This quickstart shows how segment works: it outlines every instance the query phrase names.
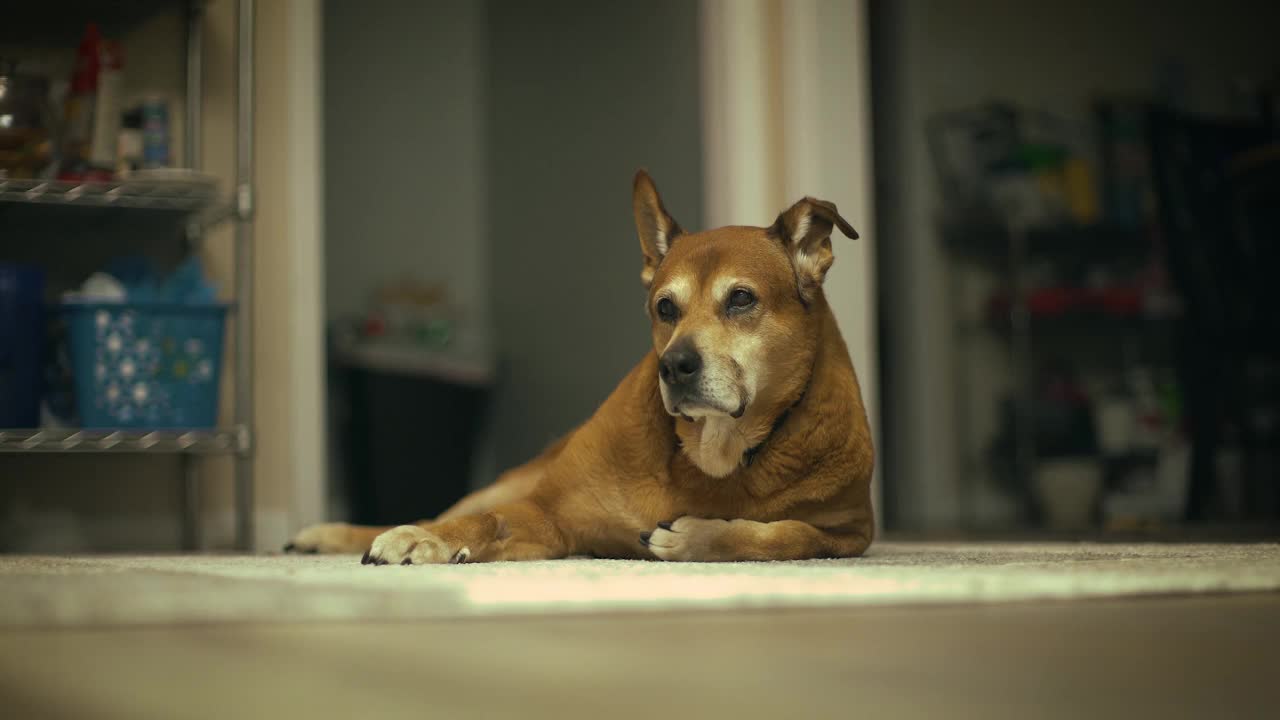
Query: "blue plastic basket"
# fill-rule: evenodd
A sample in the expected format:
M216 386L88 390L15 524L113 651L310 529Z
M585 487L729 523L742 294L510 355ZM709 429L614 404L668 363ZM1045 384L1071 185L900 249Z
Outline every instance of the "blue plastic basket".
M136 428L167 429L207 428L216 426L226 304L188 305L68 302L63 305L69 324L69 346L81 425L87 428Z

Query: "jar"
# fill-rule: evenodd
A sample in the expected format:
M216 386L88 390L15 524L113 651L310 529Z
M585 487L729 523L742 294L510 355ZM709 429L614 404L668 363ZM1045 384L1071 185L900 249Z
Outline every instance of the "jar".
M14 64L10 63L7 68L0 63L0 178L31 178L42 177L51 169L54 158L51 125L52 112L48 79L42 76L14 73Z

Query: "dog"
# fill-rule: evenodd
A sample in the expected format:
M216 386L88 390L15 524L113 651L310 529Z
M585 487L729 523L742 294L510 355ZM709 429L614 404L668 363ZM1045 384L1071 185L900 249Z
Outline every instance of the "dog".
M780 214L770 228L733 226L695 233L685 232L665 209L653 180L641 169L633 183L633 213L641 248L653 347L588 420L528 463L502 474L495 484L469 495L434 520L384 529L329 522L298 532L286 551L363 553L363 564L424 564L547 559L578 556L686 561L761 561L860 556L871 544L875 529L870 487L874 464L874 448L855 370L821 286L833 260L831 237L834 228L853 240L859 236L831 202L805 197Z

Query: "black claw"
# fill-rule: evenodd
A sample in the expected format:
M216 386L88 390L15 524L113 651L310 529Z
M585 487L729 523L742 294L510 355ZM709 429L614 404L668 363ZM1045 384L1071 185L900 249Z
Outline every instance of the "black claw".
M405 557L400 563L400 565L404 566L405 565L411 565L412 563L411 559L409 557Z
M381 558L377 558L373 564L380 566L389 564L389 561Z
M657 522L657 527L667 531L672 531L672 522Z
M295 551L296 547L294 543L290 542L284 545L282 549L283 552L287 553Z
M372 560L370 556L370 550L366 550L363 555L361 561L361 565L366 565L371 564Z
M646 532L641 534L639 540L641 545L647 547L649 546L649 541L651 536L651 532Z

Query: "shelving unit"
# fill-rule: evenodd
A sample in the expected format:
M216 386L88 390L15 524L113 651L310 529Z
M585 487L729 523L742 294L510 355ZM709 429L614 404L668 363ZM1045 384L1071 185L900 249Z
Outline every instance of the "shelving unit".
M1166 346L1177 314L1168 307L1157 312L1125 306L1123 310L1105 307L1101 294L1071 286L1055 288L1051 295L1070 296L1074 300L1052 311L1038 310L1036 300L1041 297L1028 283L1028 267L1035 262L1076 268L1099 262L1131 262L1149 257L1152 242L1144 229L1107 226L1024 228L1013 222L963 216L941 225L942 242L953 257L986 268L1000 278L1001 291L990 299L981 321L952 319L954 339L958 345L983 337L993 337L1006 346L1010 363L1010 386L1013 420L1009 465L1021 488L1028 488L1040 458L1035 436L1036 362L1062 348L1053 341L1064 338L1073 346L1086 336L1093 337L1089 346L1120 354L1133 344L1154 341ZM975 400L968 391L972 369L961 352L955 364L958 426L967 433ZM976 497L976 477L986 472L985 450L964 459L963 493L969 499ZM965 304L953 280L950 290L951 308L961 308ZM977 445L972 437L962 436L961 445L967 449ZM972 507L965 509L970 518L976 515Z
M33 180L0 180L0 213L19 214L27 227L47 220L60 223L98 220L100 212L122 213L115 221L141 223L164 214L183 221L189 251L197 250L207 229L217 222L234 221L234 297L231 307L235 327L230 377L234 385L232 423L216 429L135 431L109 430L0 429L0 453L107 453L176 454L181 456L183 501L183 546L196 550L199 537L199 457L215 454L234 456L236 546L244 551L253 547L252 317L253 247L253 0L236 0L236 62L235 178L229 200L217 193L215 185L198 182L152 180L76 183ZM147 2L74 2L58 5L57 12L29 11L9 26L34 30L24 35L67 41L67 27L93 20L115 29L140 21L163 9L186 8L186 70L185 157L189 168L199 170L203 82L202 41L205 8L203 0L151 0Z

